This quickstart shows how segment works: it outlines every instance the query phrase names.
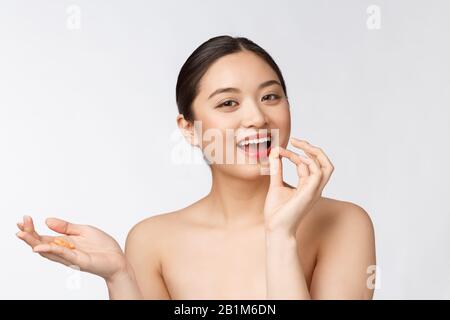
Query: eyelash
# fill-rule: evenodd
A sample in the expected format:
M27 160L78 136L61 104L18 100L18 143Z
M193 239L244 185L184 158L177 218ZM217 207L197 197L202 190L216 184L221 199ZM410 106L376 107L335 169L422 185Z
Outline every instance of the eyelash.
M226 103L231 102L237 102L233 100L227 100L217 106L217 108L226 107L234 107L232 106L225 106ZM263 95L263 100L265 97L272 96L274 97L275 98L268 101L271 101L276 100L280 98L281 97L276 94L268 94L264 96Z
M269 96L273 96L276 98L271 100L275 100L280 98L281 97L276 94L268 94L266 95L262 98Z

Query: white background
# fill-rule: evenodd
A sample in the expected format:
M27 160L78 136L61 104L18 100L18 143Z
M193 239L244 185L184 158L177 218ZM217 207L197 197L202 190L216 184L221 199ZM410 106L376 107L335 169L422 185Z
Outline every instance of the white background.
M368 1L362 0L314 1L0 1L0 245L1 253L0 298L107 299L106 287L101 279L88 274L81 274L42 258L15 237L17 223L25 213L34 216L39 231L46 231L44 217L57 216L75 222L95 225L113 235L123 246L129 228L145 217L182 208L209 192L210 174L206 165L177 165L170 159L175 143L171 138L176 130L175 83L180 67L195 48L211 37L224 34L248 37L266 49L278 63L285 77L292 110L293 136L306 139L326 150L336 169L323 195L353 202L366 209L372 217L376 232L377 260L381 273L376 299L450 299L449 174L450 98L449 1ZM368 29L366 8L376 4L381 11L381 29ZM81 11L80 29L73 29L67 8L75 4ZM285 180L295 182L294 169L288 168Z

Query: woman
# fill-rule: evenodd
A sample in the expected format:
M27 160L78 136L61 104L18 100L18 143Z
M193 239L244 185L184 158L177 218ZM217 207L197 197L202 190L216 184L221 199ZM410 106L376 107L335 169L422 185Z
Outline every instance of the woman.
M212 185L209 194L187 207L174 212L156 215L139 222L128 234L124 253L115 240L105 233L91 226L74 224L55 218L46 219L46 223L51 230L61 233L61 237L41 236L36 232L31 217L26 216L18 226L21 230L17 235L43 257L68 265L76 265L83 271L99 275L105 279L111 299L371 299L373 295L370 270L375 264L375 247L373 226L366 210L353 203L322 197L322 192L333 171L333 165L321 149L303 140L290 138L290 108L283 76L278 67L266 51L248 39L219 36L206 41L191 54L180 71L176 89L176 95L179 112L177 123L187 141L192 145L201 149L211 169ZM291 186L283 181L281 160L284 156L296 166L299 178L298 186ZM201 132L209 130L214 133L214 143L207 144L212 138ZM286 148L289 142L296 151L304 151L305 157ZM223 161L231 153L242 160Z

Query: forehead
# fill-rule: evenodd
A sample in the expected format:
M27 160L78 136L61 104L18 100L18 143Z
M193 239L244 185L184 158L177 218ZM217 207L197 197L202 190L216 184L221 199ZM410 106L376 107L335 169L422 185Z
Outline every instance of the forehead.
M273 79L279 80L275 72L266 61L254 53L249 51L243 51L236 53L230 54L220 58L212 64L199 82L199 95L205 97L218 88L229 87L235 87L244 91L247 90L255 90L259 84L265 81Z

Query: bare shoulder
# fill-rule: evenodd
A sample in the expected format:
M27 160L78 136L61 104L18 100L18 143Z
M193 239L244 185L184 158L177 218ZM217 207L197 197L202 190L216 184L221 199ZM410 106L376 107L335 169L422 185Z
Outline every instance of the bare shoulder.
M299 242L306 243L315 248L315 252L322 251L327 248L335 248L339 245L355 245L354 241L359 241L364 238L365 243L374 242L374 230L372 221L368 212L360 206L352 202L329 198L321 197L307 215L304 220L299 226L297 232L297 238Z
M126 248L133 244L142 245L141 248L150 248L157 245L161 247L169 240L169 236L182 231L184 227L188 225L188 220L191 212L195 211L197 204L197 202L178 210L165 213L161 213L148 217L137 223L131 228L128 234L126 244Z
M127 237L127 245L133 244L135 243L144 245L140 248L147 248L152 242L149 240L157 240L158 244L165 240L164 239L165 235L167 235L179 220L180 211L169 212L157 214L146 218L140 221L133 226L130 230Z
M158 214L147 218L139 222L131 228L128 234L125 246L125 254L129 263L132 267L138 284L143 296L147 299L170 299L170 295L164 279L162 266L163 256L167 243L168 236L177 223L178 217L178 212L170 212L168 213Z
M168 222L173 219L177 212L175 210L174 212L162 213L153 215L142 220L135 224L130 230L129 234L147 234L149 230L157 231L161 229L161 228L165 228L169 225Z
M374 227L369 214L364 208L352 202L326 198L322 198L317 202L309 219L309 224L314 230L315 237L318 241L317 261L311 286L312 295L318 299L371 299L373 295L373 288L368 285L368 273L376 263Z
M322 197L316 204L313 209L312 216L310 220L314 220L314 224L323 231L328 231L324 234L328 234L332 231L336 232L343 231L347 232L350 231L354 232L373 233L373 225L372 220L368 212L364 208L357 204L347 201L339 200L330 198Z

